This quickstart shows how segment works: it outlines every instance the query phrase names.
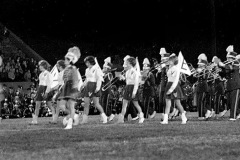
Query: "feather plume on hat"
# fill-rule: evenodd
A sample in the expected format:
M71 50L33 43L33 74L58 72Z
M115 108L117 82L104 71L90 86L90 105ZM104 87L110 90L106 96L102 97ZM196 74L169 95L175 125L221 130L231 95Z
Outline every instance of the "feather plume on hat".
M111 61L111 57L107 57L104 61L105 62L103 66L103 67L110 68L111 68L111 64L112 66Z
M125 61L129 58L131 57L128 55L126 55L123 60Z
M217 59L219 58L216 56L215 55L212 59L212 63L213 62Z
M203 53L198 56L198 60L203 60L207 61L207 56Z
M74 46L74 47L68 49L68 52L65 56L65 58L69 58L70 61L74 64L77 62L81 55L80 50L78 47Z
M127 67L126 61L128 61L126 60L130 58L130 56L128 55L126 56L125 56L123 60L124 60L124 62L123 67Z
M237 54L238 53L234 52L234 50L233 45L229 45L226 50L227 52L227 53L226 57L229 58L236 58Z
M233 45L229 45L226 50L228 53L235 51L234 50Z

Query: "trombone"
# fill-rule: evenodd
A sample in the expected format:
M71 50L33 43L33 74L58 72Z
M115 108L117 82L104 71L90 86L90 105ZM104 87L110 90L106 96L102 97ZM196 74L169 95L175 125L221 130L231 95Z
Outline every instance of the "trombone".
M164 61L166 62L162 62L156 65L149 70L149 72L152 72L156 70L160 70L161 72L162 66L160 65L167 63L169 61Z
M123 70L120 74L120 75L114 78L102 87L102 91L106 91L108 89L114 85L112 84L115 84L119 79L120 81L120 77L123 76L125 76L126 72L126 70Z

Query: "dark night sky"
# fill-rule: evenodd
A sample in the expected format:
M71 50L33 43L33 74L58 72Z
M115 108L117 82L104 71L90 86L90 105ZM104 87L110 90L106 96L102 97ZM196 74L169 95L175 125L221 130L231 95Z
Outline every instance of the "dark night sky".
M225 58L226 53L225 48L232 43L238 53L240 37L240 27L237 23L240 15L240 0L155 0L147 0L143 1L133 0L77 0L79 1L68 0L1 0L0 5L0 21L31 46L31 47L45 58L45 53L53 50L60 58L64 55L68 47L74 44L80 45L81 51L86 51L83 44L94 44L95 49L90 54L97 55L99 50L103 49L107 55L114 54L115 50L113 49L106 50L110 45L116 48L120 46L129 46L136 47L140 46L148 48L152 47L151 53L146 53L143 57L147 55L153 56L159 53L160 47L166 47L167 51L176 53L182 50L187 60L191 60L192 56L195 60L199 54L204 52L209 56L209 61L214 54L212 51L214 32L212 25L214 17L216 21L216 26L214 27L216 31L217 49L217 56ZM215 17L213 15L214 11L211 4L214 1L215 7ZM55 41L59 41L58 46L53 46ZM132 53L130 54L135 56L139 53ZM61 42L66 42L63 46Z

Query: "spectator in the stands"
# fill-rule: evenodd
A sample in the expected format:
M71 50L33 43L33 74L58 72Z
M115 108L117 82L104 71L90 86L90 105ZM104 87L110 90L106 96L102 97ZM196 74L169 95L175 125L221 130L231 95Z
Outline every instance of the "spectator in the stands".
M3 92L5 97L7 98L9 93L8 89L6 85L7 84L3 84Z
M22 69L24 73L26 72L28 67L27 62L26 60L23 60L22 65Z
M28 71L24 74L24 77L25 81L30 82L31 82L31 74L30 70L26 70Z
M14 91L13 87L9 87L8 98L7 97L8 101L12 102L14 98Z
M2 81L7 81L8 79L8 73L5 68L4 70L3 68L3 71L1 75Z
M15 79L15 68L12 66L14 65L12 65L8 73L8 77L10 81L14 81Z
M19 71L19 69L16 69L15 72L15 81L20 81L21 79Z
M39 73L37 72L39 72L38 69L39 68L35 68L32 74L31 75L32 82L36 85L38 84L38 82L39 78L38 77Z
M24 93L23 88L20 84L17 89L17 91L19 94L20 99L23 99L24 95Z
M11 67L10 65L10 61L9 63L8 61L5 67L6 72L9 72Z
M24 81L23 75L24 77L24 73L21 66L19 68L19 74L21 82L23 79Z
M36 65L33 58L31 58L29 63L29 67L31 74L33 72L35 67L37 67L34 65Z

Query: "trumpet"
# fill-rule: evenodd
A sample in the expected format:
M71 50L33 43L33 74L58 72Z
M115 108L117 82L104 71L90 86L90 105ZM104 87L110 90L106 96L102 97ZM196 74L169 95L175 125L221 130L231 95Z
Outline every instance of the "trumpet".
M125 76L126 72L126 70L123 70L120 74L120 75L114 78L102 87L102 91L106 91L108 89L119 80L120 80L121 75L122 76Z
M240 63L240 55L238 55L237 54L236 59L232 60L231 61L227 60L221 63L223 63L225 65L230 64L236 62ZM222 62L220 60L218 61Z
M213 76L209 79L206 81L209 82L214 81L218 79L221 81L225 81L226 79L221 77L220 75L216 75L216 77L213 77Z

